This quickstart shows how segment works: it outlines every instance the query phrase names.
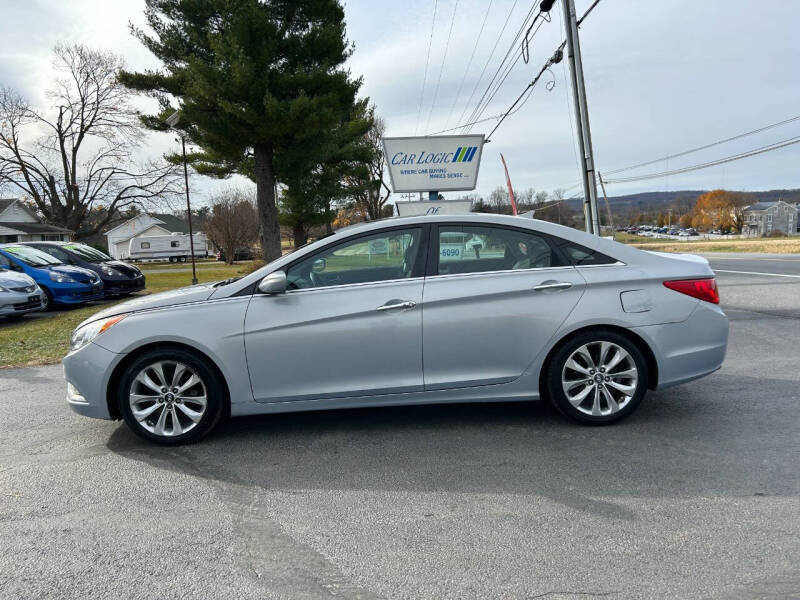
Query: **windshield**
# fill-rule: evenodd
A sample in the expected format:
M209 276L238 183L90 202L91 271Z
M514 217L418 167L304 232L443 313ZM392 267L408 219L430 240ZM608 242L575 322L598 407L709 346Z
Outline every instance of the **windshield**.
M96 263L100 263L113 260L111 257L96 249L84 244L68 244L61 247L77 255L88 262Z
M53 265L61 265L63 263L54 257L46 253L34 248L25 246L12 246L3 248L4 251L10 254L28 266L39 267Z

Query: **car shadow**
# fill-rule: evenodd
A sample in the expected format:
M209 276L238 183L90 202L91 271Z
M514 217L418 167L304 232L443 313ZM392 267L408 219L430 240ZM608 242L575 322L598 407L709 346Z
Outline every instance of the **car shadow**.
M797 494L798 473L785 448L794 447L797 421L791 399L798 382L715 375L700 382L650 394L638 411L618 426L586 427L567 421L544 402L442 405L343 410L235 418L225 423L212 436L195 445L167 448L144 442L123 425L115 430L106 444L113 453L161 469L194 475L219 483L273 490L341 489L541 495L566 506L609 518L634 519L624 500L612 502L607 498L714 495L737 496ZM772 389L773 398L760 398L759 390Z

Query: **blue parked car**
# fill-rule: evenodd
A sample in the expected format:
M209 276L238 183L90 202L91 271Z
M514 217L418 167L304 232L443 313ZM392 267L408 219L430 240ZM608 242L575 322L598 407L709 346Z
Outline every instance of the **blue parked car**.
M64 264L77 266L94 272L103 280L105 297L124 296L145 288L145 275L136 267L114 259L93 247L77 242L63 242L39 241L37 242L23 242L25 246L33 247L52 256Z
M58 304L82 304L92 300L103 299L104 291L102 280L92 271L78 267L67 265L48 254L34 248L17 244L0 244L0 255L10 260L10 270L24 273L33 278L45 294L45 311Z

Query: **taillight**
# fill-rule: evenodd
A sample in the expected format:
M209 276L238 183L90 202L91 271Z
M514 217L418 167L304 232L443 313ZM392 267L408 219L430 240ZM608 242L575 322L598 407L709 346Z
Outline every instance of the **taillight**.
M716 281L713 277L711 278L680 280L664 281L663 285L670 289L713 304L719 304L719 295Z

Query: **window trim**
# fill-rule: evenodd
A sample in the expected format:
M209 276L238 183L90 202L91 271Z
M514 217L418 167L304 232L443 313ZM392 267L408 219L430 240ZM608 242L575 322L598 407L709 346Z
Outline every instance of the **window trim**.
M560 249L551 235L537 230L503 224L473 222L467 221L448 221L446 222L437 222L430 225L427 266L425 273L425 278L434 278L470 275L508 273L521 273L564 268L576 268ZM477 227L503 229L526 234L539 236L550 248L563 264L558 266L542 267L534 267L526 269L507 269L491 271L480 271L465 273L452 273L442 274L438 273L439 261L438 243L439 239L439 229L449 227Z
M282 271L288 275L288 270L297 264L313 258L323 253L334 251L339 246L364 238L372 237L393 231L420 229L420 243L415 260L414 268L410 277L397 279L342 284L336 285L297 289L287 289L286 294L295 294L299 292L314 292L318 291L390 283L405 282L424 278L427 264L428 246L431 225L427 223L396 225L389 227L367 231L343 238L335 243L328 244L314 252L299 257L275 271ZM260 294L256 285L254 294Z

